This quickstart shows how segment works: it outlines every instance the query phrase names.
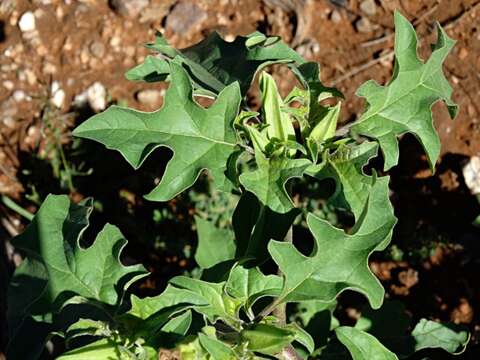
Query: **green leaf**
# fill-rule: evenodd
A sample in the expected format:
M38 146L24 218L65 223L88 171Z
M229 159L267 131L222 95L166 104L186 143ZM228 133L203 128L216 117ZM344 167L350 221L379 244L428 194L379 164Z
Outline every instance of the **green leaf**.
M56 358L58 360L83 360L87 359L98 360L110 360L114 359L123 360L128 360L132 359L132 354L120 344L108 339L103 339L76 349L68 351ZM152 360L156 358L155 350L149 348L146 359Z
M13 240L14 246L25 251L28 258L40 259L46 271L47 282L45 290L42 295L42 301L53 306L49 311L57 309L70 297L74 294L90 299L94 299L113 306L119 302L118 288L122 294L135 280L146 275L146 271L141 265L123 266L119 259L120 254L127 242L116 226L107 224L98 235L95 241L90 247L83 249L79 243L81 234L88 225L88 217L92 209L91 201L84 205L77 205L70 202L67 196L61 196L49 195L25 231Z
M340 145L338 149L330 155L329 151L325 153L325 160L320 164L311 166L306 173L320 180L328 178L332 178L336 184L336 188L334 194L329 198L329 202L336 207L351 210L355 217L355 219L359 219L370 193L374 180L373 176L368 176L363 172L363 168L369 161L377 155L378 144L371 142L364 142L359 145Z
M304 256L291 243L271 241L268 248L270 253L284 275L285 279L284 287L281 294L277 299L276 303L307 300L318 300L326 302L332 301L342 290L349 289L357 291L365 295L373 308L379 308L383 302L384 290L377 278L373 275L368 266L368 258L372 252L384 248L389 242L393 227L396 222L388 196L388 176L376 180L362 214L352 230L351 235L312 214L308 214L307 223L315 239L315 245L311 256Z
M224 290L232 297L242 302L246 311L250 311L251 307L255 301L264 296L275 296L279 294L282 288L283 280L280 276L274 275L265 275L257 268L251 268L247 269L242 266L236 266L231 271Z
M283 240L293 222L300 212L298 209L293 209L287 213L283 214L276 213L263 204L250 192L244 192L241 197L233 214L232 223L234 229L237 246L237 258L254 259L255 264L259 264L265 261L269 256L267 248L268 243L272 238L279 241Z
M169 284L165 290L159 296L140 298L132 294L131 300L132 306L128 313L130 315L143 320L147 319L161 310L171 308L182 304L182 309L187 309L187 307L208 305L208 300L204 297L197 293L186 289L178 288L170 284Z
M367 308L362 310L362 315L355 325L356 329L368 332L374 336L388 348L395 353L401 358L406 358L420 350L428 348L440 348L453 354L457 354L463 352L469 340L470 336L466 327L448 323L444 324L431 321L425 319L421 319L412 332L409 331L410 323L410 319L406 312L405 307L400 301L387 301L380 309L374 310Z
M190 278L183 276L178 276L169 281L171 284L175 286L195 293L201 296L206 300L208 304L193 307L194 310L204 315L211 323L215 323L216 320L220 318L234 328L238 328L237 310L240 302L228 296L224 291L224 283L211 283L200 280Z
M232 42L225 42L218 33L214 32L200 42L188 48L177 50L167 44L161 34L157 34L157 43L149 46L149 48L158 52L163 55L164 59L158 59L153 67L151 59L147 58L144 64L137 66L127 73L127 78L134 80L152 80L159 74L163 76L166 66L159 62L174 62L183 66L186 70L195 88L214 94L220 93L226 86L236 82L240 84L241 93L243 97L250 87L252 81L258 71L266 66L278 63L291 63L302 64L304 61L302 57L283 42L277 38L270 40L258 31L245 37L239 36Z
M416 325L411 334L415 341L415 351L427 348L440 348L453 354L459 354L464 351L470 339L470 335L466 328L458 325L450 324L443 324L432 321L421 319L417 325Z
M242 173L239 178L241 183L245 188L257 196L261 203L268 207L273 211L279 213L284 214L294 209L294 205L290 197L285 188L285 184L289 179L297 177L302 177L304 172L311 163L308 159L291 159L284 157L274 157L267 159L262 152L256 149L255 156L257 168L254 170Z
M434 103L441 100L445 102L452 118L456 115L458 108L451 99L452 89L442 71L442 64L455 42L449 38L443 29L438 25L438 38L430 58L424 63L417 57L417 38L413 26L397 11L395 15L395 54L396 58L394 74L388 85L382 87L373 81L368 81L358 89L357 94L365 98L368 103L368 108L355 125L351 128L352 132L374 138L378 141L384 155L385 161L384 167L386 171L398 163L399 152L397 136L407 132L413 133L421 143L425 151L432 171L438 158L440 150L440 143L432 121L431 108Z
M343 326L337 328L335 332L338 338L348 349L354 360L398 360L397 356L386 348L373 336L360 330L351 327Z
M170 73L170 67L167 61L161 59L153 56L149 54L145 59L143 63L133 68L126 73L126 78L129 80L143 80L147 82L152 82L165 81Z
M268 126L266 130L269 138L276 138L282 141L295 140L295 133L292 122L289 115L281 109L285 105L278 91L275 81L272 76L265 72L263 72L260 76L259 84L262 95L262 108L264 120Z
M207 109L200 106L193 100L190 81L184 69L178 65L171 63L172 82L167 91L163 108L151 113L147 113L121 107L113 106L104 112L94 116L75 129L74 136L91 139L100 142L110 149L118 150L134 168L138 168L152 151L159 146L166 146L175 153L166 168L161 181L153 191L146 196L147 200L166 201L171 199L194 183L202 170L208 169L220 189L229 189L230 180L225 176L228 159L235 152L236 138L232 123L237 115L241 98L239 93L238 84L234 83L222 91L213 105Z
M211 356L213 360L228 360L237 359L232 349L227 345L221 341L201 333L199 333L198 338L201 345Z
M159 325L163 325L171 314L171 312L166 312L167 316L162 316L164 311L171 309L175 312L184 311L188 309L192 309L197 312L204 315L211 323L215 323L216 319L221 319L234 328L238 328L238 321L236 317L236 313L240 303L223 292L224 283L212 283L183 276L178 276L171 279L169 284L164 292L157 296L140 299L136 296L132 296L132 306L129 315L145 320L152 317L152 324L158 324L159 320L154 315L159 314L162 321Z
M13 276L10 286L9 297L9 319L11 329L18 329L22 324L24 318L33 315L41 321L51 322L51 313L59 311L66 302L77 295L111 305L117 305L123 292L135 281L146 275L142 265L124 267L119 260L120 253L127 242L116 227L107 224L90 247L83 249L79 243L81 234L88 225L88 217L92 209L91 201L87 201L85 205L77 205L70 202L67 196L59 196L49 195L25 231L13 240L14 246L25 251L26 260ZM28 284L32 285L28 290L23 287Z
M109 336L110 332L108 323L101 321L81 318L76 322L67 328L67 336L68 340L80 336L88 335L95 336Z
M295 333L295 340L306 348L309 354L313 353L315 349L315 345L314 340L310 334L305 330L298 325L294 323L288 325L285 327L292 329Z
M336 129L341 107L341 101L333 107L325 108L326 113L322 119L318 122L312 130L309 136L313 139L318 143L321 143L335 136Z
M236 249L233 230L228 229L224 229L216 227L213 222L201 218L196 215L195 220L197 228L198 238L198 246L195 255L195 259L201 269L208 269L222 262L233 259L235 256Z
M172 333L184 336L189 329L192 322L192 314L190 309L182 314L171 319L161 328L162 332L168 333Z
M301 131L305 138L311 130L316 125L329 113L328 109L319 103L322 100L333 97L343 98L343 94L336 89L327 87L322 84L320 80L320 68L318 63L314 62L306 62L297 67L291 66L291 69L305 88L306 92L304 93L297 91L294 92L295 95L300 96L307 114L305 121L300 121Z
M241 332L242 340L248 343L247 347L251 351L262 353L262 354L273 355L281 351L286 346L295 340L296 332L289 328L282 328L266 324L257 324L252 327Z
M127 242L117 228L112 225L107 224L90 247L84 249L80 245L80 236L88 225L88 217L92 209L92 201L87 201L83 204L72 204L66 196L49 195L46 199L33 219L24 232L11 241L15 247L25 251L26 257L23 263L16 271L10 283L9 296L9 317L10 338L9 353L13 354L26 344L27 339L24 333L29 326L37 327L35 339L36 345L30 345L30 356L35 357L35 351L40 350L49 332L54 331L57 326L54 322L54 313L59 313L63 306L76 297L81 297L109 305L118 305L124 292L132 283L145 275L145 271L142 265L123 266L119 260L120 254ZM79 312L77 319L85 314Z

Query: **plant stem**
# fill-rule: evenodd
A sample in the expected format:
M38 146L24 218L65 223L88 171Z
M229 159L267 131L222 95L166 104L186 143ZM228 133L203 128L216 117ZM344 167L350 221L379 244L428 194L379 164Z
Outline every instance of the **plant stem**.
M283 304L276 305L274 309L273 308L273 313L278 319L281 325L285 325L286 323L286 303L281 303ZM287 232L284 239L284 242L291 243L293 242L293 228L291 225ZM282 272L279 267L277 273L279 276L283 276ZM274 301L274 303L272 305L276 303Z
M25 218L30 221L33 219L34 215L27 210L23 208L19 205L17 204L11 199L5 195L4 194L1 198L3 204L9 208Z
M273 309L272 311L273 315L277 317L280 325L286 325L287 320L286 317L286 303L279 304L275 301L269 306L265 310L271 311L268 309ZM288 360L298 360L302 359L297 353L294 347L290 344L284 348L280 354L283 359ZM293 243L293 226L290 226L284 239L284 242ZM282 277L282 272L279 267L277 274Z

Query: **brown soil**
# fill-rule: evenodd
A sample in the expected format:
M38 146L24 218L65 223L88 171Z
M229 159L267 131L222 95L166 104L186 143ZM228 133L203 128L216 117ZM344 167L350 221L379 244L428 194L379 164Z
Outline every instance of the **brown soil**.
M352 120L363 109L363 100L354 96L355 91L361 83L370 78L385 84L391 73L393 36L392 11L397 7L415 23L422 43L421 54L427 55L428 44L433 41L434 20L439 21L459 43L446 63L447 74L454 85L454 98L462 107L456 122L450 122L443 106L435 106L435 116L437 128L442 138L443 153L450 152L470 156L478 153L480 137L478 131L480 82L479 33L480 9L476 0L378 1L368 13L362 10L360 1L271 0L267 1L243 0L184 1L168 0L153 0L137 15L122 9L112 9L108 2L99 0L61 1L4 0L0 6L0 114L3 124L0 133L0 157L1 163L0 192L18 197L22 187L15 177L19 164L17 154L18 150L37 151L42 150L43 113L52 107L49 103L52 82L56 80L65 93L65 99L55 114L66 114L72 110L72 100L95 82L99 82L106 87L110 102L120 101L141 109L153 109L158 102L141 103L136 96L141 89L158 89L162 86L128 82L122 77L125 70L140 62L148 52L140 45L153 39L155 30L162 30L173 45L183 47L198 41L208 32L216 30L228 39L238 34L246 34L258 29L281 36L287 41L293 41L297 48L306 58L318 61L322 66L322 78L327 85L337 85L346 97L343 120ZM36 21L36 30L22 34L17 24L25 11L33 11ZM289 81L283 81L283 86L288 89Z
M345 122L353 120L363 109L364 101L354 96L354 91L365 81L371 78L383 84L390 78L393 62L393 9L400 9L416 26L421 42L420 54L425 57L435 36L434 22L439 21L451 37L459 42L446 62L445 70L454 88L454 99L460 106L460 112L454 123L450 120L444 106L438 103L434 108L435 123L442 140L442 154L451 154L444 157L435 176L428 173L425 161L417 156L419 148L408 136L403 143L401 158L405 164L392 173L394 194L402 231L396 236L399 242L429 226L440 227L440 233L458 237L479 236L468 228L478 208L464 184L460 165L469 157L480 154L480 0L423 0L419 1L389 0L366 1L354 0L149 0L147 6L138 12L118 6L126 1L88 0L1 0L0 5L0 150L0 192L20 201L26 189L22 180L23 154L33 153L48 159L53 148L47 143L50 135L60 128L60 143L69 143L69 132L79 114L73 99L98 81L107 90L107 103L121 102L142 110L153 110L161 104L164 85L127 82L123 75L126 70L143 60L148 52L140 45L153 39L155 30L161 30L175 47L185 47L198 41L211 31L217 30L228 40L239 34L247 34L257 29L270 34L280 35L308 59L318 61L322 67L322 79L326 85L335 85L345 94L346 100L342 116ZM410 311L415 311L416 299L423 297L419 303L423 316L466 323L475 331L479 325L480 287L472 272L478 271L477 261L468 253L472 242L470 237L463 249L447 250L420 264L385 262L376 263L377 272L384 281L392 297L399 297L407 303ZM27 10L35 14L35 30L23 33L17 24ZM65 92L65 98L58 107L52 104L52 84ZM282 91L291 88L291 78L279 69ZM10 234L16 231L15 221L2 224ZM156 267L161 276L169 262L163 259ZM416 209L420 197L426 206L423 211ZM461 268L454 263L465 260L467 265ZM121 169L126 178L131 175L130 170ZM131 203L142 202L132 194ZM442 214L442 209L448 209L452 214ZM415 224L410 224L407 218L415 218ZM455 271L442 271L445 266ZM365 8L365 1L374 6ZM78 195L92 195L92 191Z

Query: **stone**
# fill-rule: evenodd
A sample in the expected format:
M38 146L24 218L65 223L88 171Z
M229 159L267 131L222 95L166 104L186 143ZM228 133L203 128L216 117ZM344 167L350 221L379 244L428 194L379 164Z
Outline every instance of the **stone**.
M365 0L361 2L360 7L361 11L362 11L366 14L372 16L376 14L377 8L376 10L376 5L374 0Z
M5 80L3 83L3 85L6 89L10 91L13 90L14 86L14 83L13 82L9 80Z
M90 51L92 55L98 58L102 58L105 53L105 47L102 43L98 41L94 41L90 46Z
M62 108L65 100L66 95L64 90L60 88L60 83L57 81L53 81L51 87L51 92L52 96L51 100L52 104L58 108Z
M131 17L135 17L139 15L149 4L149 0L111 0L110 4L113 10L123 16Z
M371 23L367 18L363 17L362 16L355 24L356 30L361 33L368 33L374 30L374 29Z
M18 24L19 27L22 32L30 32L36 30L35 17L32 11L27 11L21 16L19 21Z
M161 101L162 97L162 92L157 90L151 89L147 89L145 90L139 91L137 94L137 98L139 102L143 104L152 106L157 104Z
M103 110L106 108L107 100L107 93L105 87L99 82L95 82L88 88L86 92L87 96L87 100L89 104L93 110L98 112Z
M342 19L342 17L339 11L335 10L331 12L331 21L334 23L340 23Z
M37 78L35 74L32 70L28 69L26 69L25 72L26 79L29 85L35 85L37 81Z
M463 174L465 181L466 186L469 188L472 194L480 194L480 156L473 156L463 168Z
M458 56L460 60L465 60L465 58L467 58L469 53L467 49L463 47L461 47Z
M13 98L16 102L20 102L26 100L27 100L27 96L23 90L15 90L12 96L13 96Z
M173 9L168 16L166 22L166 28L170 29L175 33L182 34L186 34L191 29L198 24L206 20L208 16L206 12L195 4L187 2L179 2Z

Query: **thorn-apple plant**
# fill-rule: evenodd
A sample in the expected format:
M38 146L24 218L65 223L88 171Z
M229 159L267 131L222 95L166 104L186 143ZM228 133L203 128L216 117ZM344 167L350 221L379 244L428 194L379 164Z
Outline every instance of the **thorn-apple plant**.
M408 335L407 328L374 336L371 324L379 315L360 318L356 326L340 326L332 314L338 296L346 289L364 294L372 309L381 309L385 291L369 267L369 255L388 246L396 220L389 198L389 176L366 175L362 168L382 149L385 171L398 164L398 136L410 132L422 143L432 170L439 155L439 140L432 123L431 105L442 99L454 118L457 108L450 98L452 90L442 71L442 63L454 44L439 25L437 41L427 62L417 57L417 37L411 24L398 11L395 15L395 65L392 79L384 87L370 80L357 91L368 103L365 111L347 132L336 132L342 94L320 83L318 63L307 62L278 38L256 33L227 42L215 33L194 46L180 50L171 47L160 34L148 48L157 53L126 73L129 80L170 81L162 109L149 113L114 105L78 126L73 135L93 140L119 152L136 170L157 147L169 147L173 153L160 182L145 198L152 201L168 201L192 186L205 169L217 189L240 196L230 228L218 228L213 222L196 217L199 242L195 257L206 278L174 277L160 296L141 298L127 293L130 284L148 274L141 265L125 266L118 260L126 241L115 226L107 224L90 247L81 243L92 207L90 199L75 205L65 196L49 196L23 234L14 239L14 245L25 252L25 260L13 275L9 295L9 359L37 359L48 340L63 338L64 351L57 359L157 359L159 349L171 349L183 359L296 359L309 357L364 360L405 358L421 348L438 347L453 353L463 350L468 340L468 332L422 319ZM314 241L312 253L305 255L292 243L292 224L301 212L292 197L291 178L305 178L314 181L330 178L337 184L329 203L353 214L355 224L348 232L309 212L306 220ZM286 98L282 98L272 77L261 69L273 64L286 64L300 82ZM258 75L262 103L260 113L250 111L245 96ZM319 313L325 314L326 335L308 324ZM291 303L304 310L294 321L288 321L284 305ZM211 107L200 106L193 96L207 96L213 99Z

